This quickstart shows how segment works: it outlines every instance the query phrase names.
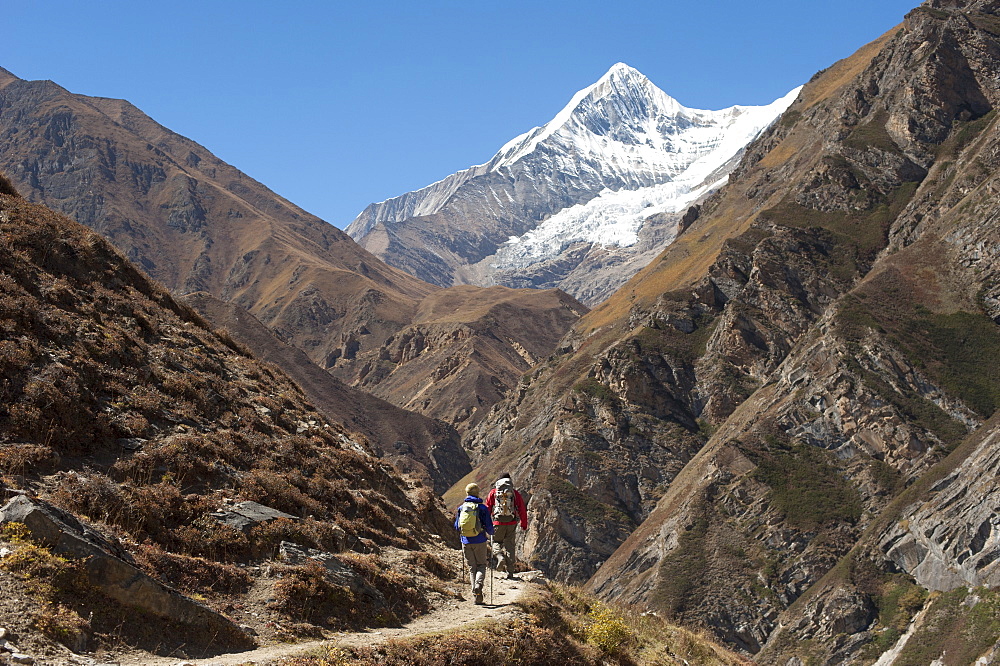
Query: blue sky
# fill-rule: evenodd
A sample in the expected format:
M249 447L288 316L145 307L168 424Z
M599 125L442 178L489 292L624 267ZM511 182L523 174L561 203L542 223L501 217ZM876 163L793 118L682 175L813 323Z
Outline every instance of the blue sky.
M369 2L181 0L164 3L137 1L30 0L5 6L0 65L24 79L50 79L76 93L127 99L167 127L190 138L309 211L343 228L367 205L428 184L462 168L487 161L507 140L554 117L576 91L594 82L615 62L627 62L687 107L707 109L769 103L900 22L918 0L763 0L557 1Z

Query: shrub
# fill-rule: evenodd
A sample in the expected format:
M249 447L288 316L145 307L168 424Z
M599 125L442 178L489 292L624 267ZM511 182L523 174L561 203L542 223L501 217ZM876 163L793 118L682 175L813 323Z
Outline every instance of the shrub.
M283 613L294 619L335 628L343 628L355 625L362 607L357 602L351 589L334 584L327 579L325 568L318 562L310 561L303 565L282 568L282 577L274 586L274 601L270 603L270 607Z
M160 580L168 581L182 591L193 593L217 593L240 594L246 593L251 587L253 579L245 570L231 564L226 564L198 557L168 553L158 546L148 542L137 548L136 559L149 574Z
M13 551L0 560L0 567L17 575L26 582L31 593L39 600L49 602L55 600L60 594L84 591L88 586L85 573L80 562L66 559L51 552L51 550L33 541L26 526L19 523L9 523L3 526L3 537L15 546Z
M597 399L603 401L617 401L618 397L613 390L608 387L595 378L589 377L575 384L572 390Z
M84 650L91 632L91 627L89 621L80 616L78 612L60 603L48 603L43 605L34 618L32 623L34 627L46 636L62 644L76 652L80 652Z
M451 580L455 578L456 574L455 568L449 565L436 555L422 551L411 552L407 557L407 561L417 565L421 567L436 577L442 580Z
M813 446L796 443L787 448L783 446L773 446L757 462L756 478L771 488L771 502L784 516L790 525L805 530L813 530L828 524L841 521L853 523L860 519L862 507L860 496L857 491L829 461L828 454Z
M622 616L603 604L595 604L588 614L589 621L585 629L585 634L587 642L599 648L607 654L616 654L626 642L630 641L633 637L632 631L626 624Z

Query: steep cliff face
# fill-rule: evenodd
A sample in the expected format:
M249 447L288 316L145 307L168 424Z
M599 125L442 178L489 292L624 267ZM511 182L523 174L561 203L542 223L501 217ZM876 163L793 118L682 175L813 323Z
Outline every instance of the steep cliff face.
M863 584L816 586L843 560L904 488L916 484L996 411L1000 377L983 366L1000 354L997 299L996 133L994 107L1000 99L997 5L991 2L928 4L910 13L901 27L816 76L777 124L751 146L728 186L704 205L700 216L661 257L583 319L561 345L563 353L495 409L471 441L484 478L506 466L523 469L533 484L532 509L541 528L526 540L524 554L559 577L583 577L606 559L587 585L604 596L635 602L708 627L735 646L779 663L822 654L840 660L878 649L878 632L889 625L883 597L901 570L948 581L988 581L992 532L984 507L912 514L919 527L886 529ZM610 558L603 555L631 521L643 520ZM670 454L672 462L643 469L642 456ZM944 548L957 533L965 535L971 547ZM556 414L543 408L552 399L563 400ZM981 579L969 572L984 561ZM644 447L615 448L642 440Z
M49 81L24 81L0 69L0 165L26 198L47 204L100 232L150 275L178 294L202 291L247 310L280 337L306 353L312 362L348 384L370 390L398 406L413 405L427 415L456 421L464 429L471 413L485 411L531 364L526 358L542 357L585 308L565 296L525 291L467 289L444 292L385 264L335 228L291 204L189 140L166 129L125 101L75 95ZM421 314L430 308L451 327L463 328L465 337L450 338L456 349L441 349L437 363L408 364L406 373L388 358L412 325L447 345L446 336ZM416 399L409 387L431 384L450 395L441 409ZM467 352L464 339L491 350L463 359L463 373L449 373L448 366ZM492 306L504 316L488 320L481 315ZM401 440L379 442L386 451Z
M619 62L594 84L576 94L552 121L508 142L490 161L447 177L427 187L370 206L347 228L350 235L389 263L437 285L470 284L563 289L590 305L601 301L634 274L681 231L690 206L725 181L746 145L794 99L794 92L766 107L737 106L715 112L685 108L633 68Z

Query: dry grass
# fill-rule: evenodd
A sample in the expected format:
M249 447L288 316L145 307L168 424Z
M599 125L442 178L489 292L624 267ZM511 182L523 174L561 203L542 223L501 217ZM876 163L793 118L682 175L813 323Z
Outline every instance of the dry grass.
M806 109L833 96L845 85L856 78L870 63L875 56L882 50L886 43L901 30L901 26L896 26L885 33L877 39L861 48L851 56L841 60L822 72L804 88L802 96Z
M283 666L307 666L374 665L379 664L415 666L453 664L492 666L496 664L578 664L582 666L616 664L625 666L645 664L744 665L750 662L714 643L705 635L666 623L653 615L639 613L634 609L608 605L574 587L550 583L547 589L518 604L524 615L502 621L484 620L456 631L387 642L369 647L330 648L317 655L282 660Z
M55 503L125 540L146 570L192 593L222 600L245 592L251 580L237 565L271 558L283 540L334 553L353 547L374 551L387 546L415 548L443 525L434 496L407 497L405 484L391 467L364 452L365 444L337 423L328 423L306 402L298 388L277 369L249 357L241 348L211 332L201 319L144 276L96 234L42 207L0 194L0 475L8 487L35 487ZM296 519L274 521L243 532L221 524L209 515L229 501L253 500L291 514ZM377 578L377 586L387 600L405 600L402 606L372 610L401 618L424 607L426 591L405 576ZM66 615L56 606L50 607L53 622ZM109 616L95 617L95 626L104 627ZM369 567L361 556L351 566Z

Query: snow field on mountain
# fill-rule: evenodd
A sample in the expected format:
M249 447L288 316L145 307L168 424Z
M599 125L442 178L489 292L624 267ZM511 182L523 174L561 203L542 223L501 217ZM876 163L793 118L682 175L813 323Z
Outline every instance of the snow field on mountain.
M648 133L648 140L637 144L623 144L602 136L570 130L565 125L549 136L573 147L569 154L595 156L614 170L623 163L636 165L633 172L652 166L662 174L679 171L669 182L632 189L611 190L607 188L590 201L562 209L544 220L539 226L519 237L513 237L497 252L491 268L522 268L555 256L574 242L584 242L602 246L628 247L636 243L643 221L654 214L679 212L705 194L723 185L727 176L711 182L704 181L721 168L777 118L797 96L800 88L796 89L769 105L760 107L733 107L719 112L681 109L686 117L699 120L704 125L693 125L670 135L671 150L666 150L658 132Z

